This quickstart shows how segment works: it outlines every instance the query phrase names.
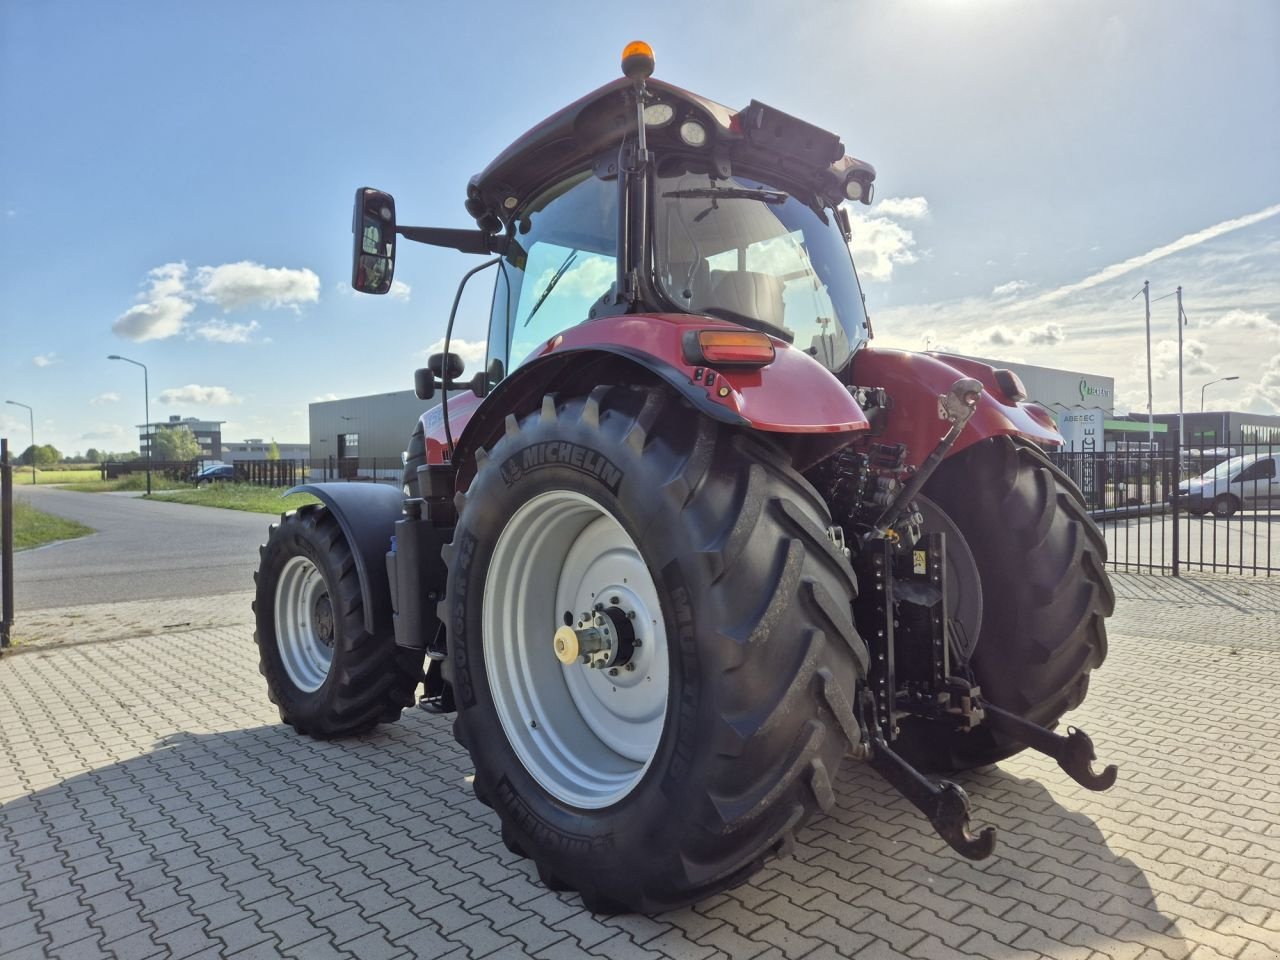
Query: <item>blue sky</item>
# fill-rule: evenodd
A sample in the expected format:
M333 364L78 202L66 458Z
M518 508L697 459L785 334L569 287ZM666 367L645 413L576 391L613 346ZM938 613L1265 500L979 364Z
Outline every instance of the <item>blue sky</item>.
M176 413L228 420L225 436L306 441L306 404L313 399L407 388L428 347L441 336L457 280L473 259L416 245L401 247L398 297L358 297L347 289L351 194L362 183L393 191L402 222L465 227L464 184L523 129L615 75L622 44L639 37L655 45L658 76L737 107L757 98L840 133L849 151L877 165L879 204L859 211L854 247L880 343L919 349L929 345L1116 376L1121 409L1145 406L1141 300L1128 299L1148 278L1157 297L1183 284L1190 323L1185 329L1188 408L1198 405L1199 384L1222 375L1241 379L1212 387L1210 405L1280 411L1280 7L1272 1L1071 2L959 1L649 4L604 9L598 4L30 2L0 2L0 395L35 406L37 440L68 450L134 447L142 410L139 370L104 358L117 352L149 364L153 419ZM1156 408L1176 409L1176 331L1172 300L1155 305ZM465 300L458 336L480 342L485 293ZM0 404L0 431L26 446L26 411Z

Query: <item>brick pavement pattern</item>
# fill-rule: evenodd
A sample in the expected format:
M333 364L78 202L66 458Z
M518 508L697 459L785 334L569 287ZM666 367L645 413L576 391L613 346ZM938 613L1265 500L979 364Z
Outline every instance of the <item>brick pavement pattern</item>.
M1068 719L1091 731L1103 760L1121 764L1120 782L1104 795L1079 789L1046 758L1027 754L960 779L972 797L976 823L1000 828L997 856L977 864L955 857L912 809L865 768L850 764L841 776L838 806L804 831L793 851L737 890L659 917L592 917L574 896L549 892L537 882L531 864L504 849L494 815L471 796L469 759L451 738L448 720L409 710L402 721L364 737L330 744L300 738L278 723L256 668L245 594L203 599L199 609L148 605L115 610L107 640L97 617L50 611L23 651L0 660L0 957L199 957L702 958L946 957L1276 958L1280 945L1280 585L1262 581L1179 581L1121 576L1110 653L1085 706Z

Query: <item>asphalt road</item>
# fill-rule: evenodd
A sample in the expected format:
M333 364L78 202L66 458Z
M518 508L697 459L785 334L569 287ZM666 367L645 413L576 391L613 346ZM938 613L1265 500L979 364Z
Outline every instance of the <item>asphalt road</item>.
M16 553L14 562L15 606L19 611L114 601L216 595L251 588L258 558L257 546L265 541L270 515L144 500L124 495L71 493L53 488L17 487L14 496L44 511L79 521L98 531L95 535Z

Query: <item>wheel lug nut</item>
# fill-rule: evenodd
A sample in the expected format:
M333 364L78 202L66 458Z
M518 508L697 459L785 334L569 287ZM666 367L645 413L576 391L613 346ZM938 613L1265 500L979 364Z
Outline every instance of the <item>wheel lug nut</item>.
M609 676L613 677L618 675L618 668L614 667L609 669L608 674Z
M626 670L630 672L636 670L636 665L630 662L626 664Z
M614 606L620 605L620 598L616 596L610 597L610 604Z

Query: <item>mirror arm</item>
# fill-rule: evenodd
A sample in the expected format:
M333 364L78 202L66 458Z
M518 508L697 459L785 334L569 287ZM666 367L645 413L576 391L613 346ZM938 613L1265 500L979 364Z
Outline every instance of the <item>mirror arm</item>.
M426 244L454 249L464 253L480 254L499 253L505 252L507 245L507 237L476 230L405 226L397 225L396 233L408 240Z

